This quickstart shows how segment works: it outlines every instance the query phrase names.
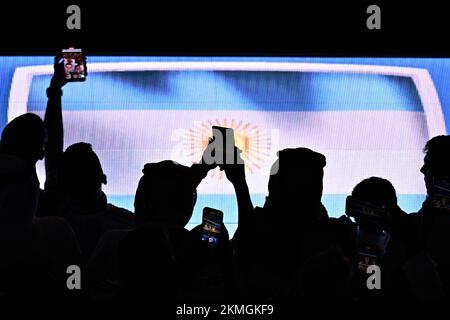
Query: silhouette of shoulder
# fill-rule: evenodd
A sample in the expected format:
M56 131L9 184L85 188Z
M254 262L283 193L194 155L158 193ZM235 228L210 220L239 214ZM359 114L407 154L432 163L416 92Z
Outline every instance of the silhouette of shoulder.
M38 250L44 252L48 255L57 257L70 259L74 258L75 259L80 256L80 252L74 232L68 223L63 218L57 217L47 217L43 218L35 218L33 221L33 225L35 240L34 244L38 246ZM74 261L75 263L80 261Z

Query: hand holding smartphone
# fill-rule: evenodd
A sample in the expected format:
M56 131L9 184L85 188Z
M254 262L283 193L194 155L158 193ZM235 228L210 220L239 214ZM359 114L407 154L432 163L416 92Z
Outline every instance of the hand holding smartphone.
M203 210L202 234L202 241L215 245L219 244L219 238L221 233L221 229L223 222L223 212L219 210L207 207L206 206Z

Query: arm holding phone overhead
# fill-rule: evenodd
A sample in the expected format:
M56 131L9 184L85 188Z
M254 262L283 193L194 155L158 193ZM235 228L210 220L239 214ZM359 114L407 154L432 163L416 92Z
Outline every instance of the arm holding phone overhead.
M227 179L232 183L236 193L238 208L238 225L237 234L242 229L246 229L254 213L254 208L251 199L245 176L245 167L244 162L241 157L241 151L235 145L233 132L232 128L212 127L212 138L209 139L208 145L204 151L200 163L192 165L191 169L194 171L194 175L196 186L200 183L202 179L206 177L208 171L219 166L221 170L224 170ZM226 161L218 163L214 160L226 160L231 153L234 160L231 164ZM215 152L217 148L222 148L220 155Z
M62 55L57 55L54 59L54 73L51 81L50 86L47 90L47 95L48 99L47 106L44 118L44 122L47 130L47 140L45 148L45 165L46 175L45 188L47 191L56 188L57 178L57 171L58 163L63 153L64 137L62 110L62 88L67 82L64 75L64 65Z
M58 164L63 153L64 143L64 136L61 98L63 93L62 88L67 82L80 81L85 81L87 75L86 60L81 49L68 48L70 49L65 49L54 58L54 73L51 80L50 86L46 91L48 99L44 120L47 131L47 139L45 151L45 164L46 174L45 189L48 191L56 188L57 178L57 172Z
M191 169L193 177L193 181L195 188L196 188L207 175L209 171L213 169L218 165L214 164L209 164L208 165L204 158L208 156L207 155L211 154L211 149L213 148L212 141L213 143L213 138L211 138L205 150L203 151L202 158L199 163L196 163L192 164Z
M238 207L238 227L232 241L239 241L238 239L242 237L241 234L250 234L250 230L252 226L252 222L254 218L254 207L251 198L245 175L245 165L241 155L242 151L234 145L232 153L235 161L230 164L226 162L222 167L228 180L231 182L235 190Z

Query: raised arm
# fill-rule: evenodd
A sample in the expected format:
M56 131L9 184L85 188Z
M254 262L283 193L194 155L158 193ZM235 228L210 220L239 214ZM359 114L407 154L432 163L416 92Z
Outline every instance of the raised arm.
M64 76L64 67L61 56L56 56L54 62L54 73L49 87L46 92L48 99L44 120L47 131L47 140L45 150L45 163L46 175L45 188L47 191L56 187L58 163L63 153L64 137L61 99L62 95L62 88L66 83Z
M207 176L208 172L218 166L214 163L208 165L208 161L205 161L205 158L209 155L211 155L213 146L212 143L213 139L211 138L209 142L202 155L202 158L199 163L195 163L191 166L191 170L193 175L193 182L196 188L206 176Z
M236 164L227 164L223 166L227 178L232 184L235 190L237 200L238 208L238 227L235 235L240 237L241 233L246 233L249 228L254 217L254 207L250 195L248 186L246 181L245 172L245 167L244 162L241 157L241 151L235 147L235 151L237 155L237 159Z

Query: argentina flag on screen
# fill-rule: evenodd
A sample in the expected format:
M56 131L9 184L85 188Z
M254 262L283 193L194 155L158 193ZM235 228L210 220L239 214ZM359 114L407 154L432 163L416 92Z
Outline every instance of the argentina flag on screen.
M119 57L111 62L88 63L89 74L85 83L69 83L64 87L63 108L65 135L65 147L79 141L90 142L100 158L109 182L104 189L112 203L133 210L133 198L144 164L169 159L188 165L199 160L211 134L211 126L216 125L234 128L236 144L242 150L246 166L247 180L255 205L263 205L266 194L270 168L276 158L276 152L284 148L308 147L324 154L328 160L325 169L323 201L332 217L344 214L345 197L361 179L373 176L384 177L392 182L406 210L416 208L423 199L425 188L419 169L423 160L422 148L430 137L446 132L439 100L428 72L424 69L398 67L339 64L226 61L155 61L123 62ZM52 65L17 68L11 87L8 115L9 120L24 112L33 112L43 116L46 104L45 90L50 82ZM233 188L219 169L211 172L198 188L198 199L191 226L201 223L201 213L204 205L224 211L224 220L232 234L235 230L237 218L237 206ZM43 165L38 166L41 182L45 180Z

